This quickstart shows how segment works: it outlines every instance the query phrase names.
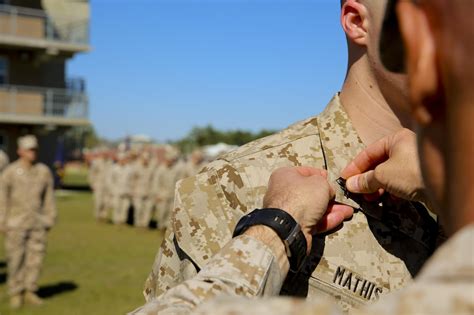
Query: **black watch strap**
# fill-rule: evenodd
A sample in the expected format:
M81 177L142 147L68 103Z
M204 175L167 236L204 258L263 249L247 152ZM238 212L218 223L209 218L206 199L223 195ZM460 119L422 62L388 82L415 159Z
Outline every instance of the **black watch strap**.
M294 272L298 272L303 265L307 254L307 242L299 224L294 219L291 215L281 209L271 208L264 209L257 209L241 218L236 227L233 236L234 237L241 235L249 228L256 225L264 225L273 229L281 239L285 245L286 252L290 263L290 271Z

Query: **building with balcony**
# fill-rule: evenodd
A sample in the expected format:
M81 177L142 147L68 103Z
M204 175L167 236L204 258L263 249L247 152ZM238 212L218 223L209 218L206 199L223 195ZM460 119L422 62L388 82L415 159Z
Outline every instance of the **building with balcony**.
M89 0L0 0L0 149L6 151L12 160L16 158L16 141L19 136L29 133L37 134L41 145L40 160L50 165L53 163L58 145L62 140L62 136L74 126L85 126L89 124L88 115L88 100L85 81L80 78L67 78L66 73L66 63L77 54L87 52L89 48Z

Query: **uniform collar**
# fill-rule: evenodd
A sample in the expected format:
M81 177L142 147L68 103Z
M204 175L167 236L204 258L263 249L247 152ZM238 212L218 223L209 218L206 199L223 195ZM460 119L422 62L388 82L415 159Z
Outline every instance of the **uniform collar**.
M326 108L318 117L318 126L321 144L325 165L328 172L330 182L332 182L336 193L335 202L350 206L357 211L362 211L365 215L389 225L401 232L426 244L431 244L433 232L438 229L436 223L428 215L425 208L420 204L414 203L407 201L395 201L386 195L382 196L379 203L371 202L366 201L361 195L347 193L336 181L340 176L341 172L365 147L340 101L339 94L335 95Z
M364 149L364 145L358 135L340 101L339 94L336 94L322 113L318 117L318 126L320 137L322 151L326 168L329 174L330 181L334 183L334 187L336 192L336 202L350 206L356 209L360 208L359 204L355 199L345 195L344 191L340 185L335 182L340 177L340 173L352 160L356 155Z

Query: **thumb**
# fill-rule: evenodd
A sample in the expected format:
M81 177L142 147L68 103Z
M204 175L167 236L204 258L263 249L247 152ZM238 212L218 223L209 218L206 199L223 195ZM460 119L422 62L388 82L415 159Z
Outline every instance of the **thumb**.
M381 182L376 178L374 169L362 174L354 176L349 178L346 183L346 187L350 192L357 193L368 194L378 192L379 189L384 188Z

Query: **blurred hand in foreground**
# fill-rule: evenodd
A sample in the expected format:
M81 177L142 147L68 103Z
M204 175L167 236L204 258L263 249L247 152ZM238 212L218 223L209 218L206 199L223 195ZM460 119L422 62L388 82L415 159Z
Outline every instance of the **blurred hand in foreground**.
M342 171L341 176L347 180L346 187L350 192L364 194L368 195L368 199L374 199L374 195L382 195L385 191L392 195L406 200L426 202L425 191L425 186L422 177L417 150L416 137L414 133L406 128L389 136L385 137L370 145L363 151L357 155L353 161Z

